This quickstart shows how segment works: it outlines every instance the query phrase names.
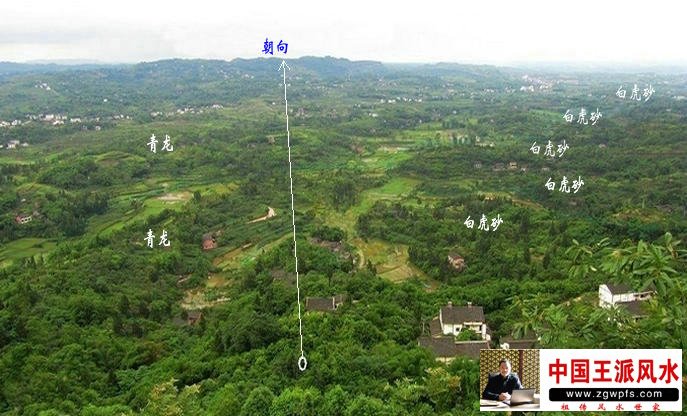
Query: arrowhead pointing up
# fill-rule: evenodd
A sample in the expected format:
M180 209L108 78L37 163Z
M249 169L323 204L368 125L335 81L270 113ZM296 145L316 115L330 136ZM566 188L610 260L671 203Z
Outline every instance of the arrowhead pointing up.
M285 68L286 69L290 70L290 67L287 65L285 60L282 60L282 62L279 67L278 69L281 70Z

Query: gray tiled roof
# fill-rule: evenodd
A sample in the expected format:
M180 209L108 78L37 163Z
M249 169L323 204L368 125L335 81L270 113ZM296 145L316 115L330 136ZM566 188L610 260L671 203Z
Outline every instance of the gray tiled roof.
M448 305L448 306L441 308L442 324L462 324L466 322L485 322L483 308L480 306L454 306Z
M327 298L313 297L306 298L305 306L306 310L313 311L332 311L335 309L334 304L334 300L331 296Z
M478 359L480 354L480 349L489 349L489 343L486 341L469 341L455 342L454 337L448 336L444 337L423 337L419 338L418 342L420 346L428 349L438 358L452 358L458 355L462 355L472 358Z
M615 295L625 293L630 293L634 291L627 285L625 284L614 284L606 283L605 285L607 286L611 293Z

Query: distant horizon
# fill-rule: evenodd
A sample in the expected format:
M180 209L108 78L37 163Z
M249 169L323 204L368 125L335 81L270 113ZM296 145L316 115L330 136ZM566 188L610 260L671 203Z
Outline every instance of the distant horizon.
M418 62L388 61L369 59L356 59L327 55L322 56L312 55L302 55L304 56L292 57L264 56L260 57L236 57L229 59L202 57L189 57L173 56L150 60L128 61L108 61L93 59L66 58L62 59L35 59L19 61L0 60L0 63L31 65L84 66L90 65L103 66L131 66L141 64L175 60L190 61L214 61L231 62L235 60L257 60L261 59L286 60L297 60L303 58L322 58L341 59L353 62L373 62L385 65L431 66L436 65L462 65L489 66L497 68L533 69L544 70L591 71L666 70L670 69L687 71L687 61L664 62L658 63L645 62L585 61L519 61L499 63L464 61L434 61Z

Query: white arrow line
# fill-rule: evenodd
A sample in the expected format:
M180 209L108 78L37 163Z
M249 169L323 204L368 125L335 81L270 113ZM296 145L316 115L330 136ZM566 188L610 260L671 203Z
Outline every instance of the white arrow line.
M298 313L299 325L300 349L301 354L298 361L298 366L301 371L305 370L307 366L307 361L304 355L303 346L302 323L300 297L298 262L296 236L295 215L293 186L292 169L291 154L289 125L288 112L288 103L286 93L286 69L290 69L284 60L283 60L279 68L283 73L284 96L285 106L287 141L289 169L290 187L292 216L293 236L294 250L296 278Z

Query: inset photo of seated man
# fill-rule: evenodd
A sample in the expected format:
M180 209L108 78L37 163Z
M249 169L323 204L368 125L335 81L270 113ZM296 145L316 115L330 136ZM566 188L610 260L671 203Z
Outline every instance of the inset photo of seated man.
M511 362L507 359L502 359L499 363L498 373L490 375L486 386L482 394L483 399L499 401L503 401L510 400L513 390L517 390L524 389L518 375L512 372L512 367Z
M480 385L482 393L480 403L480 411L505 411L516 407L523 410L539 409L539 361L538 350L510 350L506 353L502 350L482 350L480 356L481 381Z

